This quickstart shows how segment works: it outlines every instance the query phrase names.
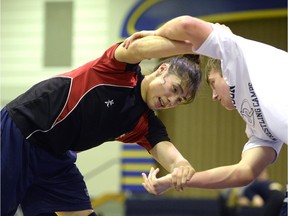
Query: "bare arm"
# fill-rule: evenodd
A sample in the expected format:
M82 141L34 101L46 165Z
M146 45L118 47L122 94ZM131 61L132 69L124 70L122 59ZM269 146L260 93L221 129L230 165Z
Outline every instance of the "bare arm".
M237 164L219 167L200 172L196 172L191 179L187 183L184 187L202 188L211 189L219 189L224 188L244 186L248 184L252 181L268 166L272 163L275 158L276 154L273 148L265 147L257 147L247 151L243 153L241 161ZM143 174L144 182L143 184L147 191L154 194L160 194L172 187L171 175L167 175L161 178L157 179L156 176L159 170L153 170L149 173L148 177Z
M167 141L163 141L163 142L158 143L150 152L153 157L168 171L171 173L171 179L172 183L176 188L177 190L181 190L183 189L183 185L189 180L190 180L192 176L195 172L194 168L191 165L181 154L172 143Z
M137 63L145 59L158 58L162 58L181 54L192 53L192 46L190 42L184 41L178 41L172 40L159 36L148 36L139 38L132 42L127 49L123 46L119 45L115 52L115 57L118 61L130 63Z
M185 42L191 43L194 48L197 49L199 48L213 30L211 24L202 20L189 16L179 16L167 22L159 28L153 31L151 29L150 31L144 30L137 32L133 34L124 41L123 46L127 48L137 39L149 36L160 36L166 38L170 40ZM229 31L231 31L226 25L220 25ZM216 23L219 25L221 24Z
M124 41L123 45L118 47L115 54L115 58L120 61L130 63L136 63L141 61L141 60L153 58L161 58L181 54L192 53L192 46L196 49L200 47L212 31L210 23L204 21L190 16L181 16L173 19L167 22L162 26L154 31L143 31L137 32L132 35Z
M210 24L210 23L204 21L194 17L190 16L181 16L173 19L165 23L165 24L155 31L155 35L156 35L171 39L171 40L190 41L195 49L199 48L213 30Z
M258 175L268 166L272 163L275 158L276 154L273 148L266 147L258 147L248 150L243 153L241 161L239 163L232 165L220 167L201 172L194 175L193 179L189 182L187 182L187 187L195 187L215 189L243 186L248 184L257 178Z

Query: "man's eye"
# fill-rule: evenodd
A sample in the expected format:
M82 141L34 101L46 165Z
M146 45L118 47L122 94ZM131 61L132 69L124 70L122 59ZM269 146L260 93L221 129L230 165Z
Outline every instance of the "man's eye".
M210 86L213 87L214 87L215 83L215 81L213 79L210 83Z

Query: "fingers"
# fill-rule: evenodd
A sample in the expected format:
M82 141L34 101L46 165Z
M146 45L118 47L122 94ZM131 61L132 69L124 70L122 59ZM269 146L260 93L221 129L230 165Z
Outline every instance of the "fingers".
M128 48L130 43L128 39L128 38L124 40L122 44L122 45L126 50Z
M150 193L151 193L151 191L149 187L148 186L148 179L146 173L142 173L142 177L144 181L142 184L145 189Z
M131 36L127 38L123 41L122 46L126 49L128 49L129 45L131 44L132 40Z
M183 191L183 187L181 181L182 183L182 169L180 168L175 168L172 173L172 181L175 189L180 192L181 191Z
M157 181L156 175L158 174L159 170L159 168L155 169L153 168L155 167L151 167L150 171L147 177L146 173L142 173L142 177L144 181L142 184L146 190L150 193L157 195L158 194L155 187L156 179Z
M182 167L175 168L172 173L172 182L173 184L175 189L180 192L183 191L185 184L186 186L187 181L189 181L192 177L194 175L195 171L192 167L188 166L180 166Z
M148 31L143 30L143 31L136 32L131 35L130 37L126 38L122 44L123 47L127 49L128 49L128 48L132 42L138 39L138 38L142 38L143 37L155 35L155 31L150 30Z
M187 181L186 182L190 180L195 173L196 172L194 168L192 166L192 169L189 169L187 176Z
M128 48L132 42L139 38L143 37L141 33L142 32L137 32L133 34L129 37L127 38L126 38L122 44L123 47L127 49L128 49Z

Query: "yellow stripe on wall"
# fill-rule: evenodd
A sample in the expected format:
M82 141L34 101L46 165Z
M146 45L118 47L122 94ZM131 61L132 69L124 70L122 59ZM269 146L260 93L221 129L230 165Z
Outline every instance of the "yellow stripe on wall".
M122 177L122 184L137 185L141 185L143 182L143 180L142 176L138 176L140 177Z
M152 158L152 157L146 150L144 151L134 150L136 151L131 150L133 151L129 150L130 151L126 150L122 152L122 157L125 158Z
M283 17L287 17L287 9L268 9L266 10L256 10L236 12L216 14L211 15L207 16L200 16L199 18L209 22L227 22L243 20L259 19L266 18L272 18Z
M122 170L124 171L128 171L143 172L150 171L150 169L153 165L154 166L156 165L152 163L150 164L122 164Z

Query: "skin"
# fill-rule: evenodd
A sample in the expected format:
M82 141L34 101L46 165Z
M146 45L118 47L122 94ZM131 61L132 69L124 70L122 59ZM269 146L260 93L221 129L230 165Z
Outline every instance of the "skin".
M260 173L267 167L272 163L276 156L275 152L272 148L268 147L258 147L251 149L244 152L241 159L238 163L231 165L223 166L195 173L191 179L184 185L184 187L191 188L216 189L220 189L245 186L255 180ZM159 168L155 169L152 167L147 177L146 173L142 173L143 181L144 179L143 185L147 191L153 194L158 195L165 193L168 190L174 187L172 180L172 176L169 174L160 178L156 177L159 171Z
M230 96L229 86L227 84L221 74L213 69L209 74L208 78L208 82L210 87L212 91L212 100L214 101L218 101L222 106L228 110L232 110L235 109L234 104L233 106L232 100Z
M188 96L187 90L183 89L181 85L181 79L176 76L167 74L167 71L170 65L166 64L162 64L157 70L156 72L150 75L146 76L142 83L141 88L142 98L147 104L149 108L156 111L157 110L172 108L180 104L185 101Z
M265 205L265 202L261 195L262 194L255 194L252 199L253 200L249 200L248 197L247 197L243 195L239 196L238 201L237 199L237 204L241 206L248 206L261 207ZM277 182L271 182L269 188L271 191L274 190L282 191L283 190L282 185ZM265 170L258 176L257 181L269 181L269 176L267 170Z
M179 35L179 40L172 40L172 39L159 36L155 36L153 32L149 30L149 32L135 38L132 36L126 39L122 45L118 46L115 52L115 58L119 61L134 64L146 59L167 57L186 53L192 53L192 45L190 42L182 40ZM180 84L180 79L176 76L167 74L169 64L161 64L158 69L144 78L141 84L141 95L143 99L147 104L150 109L155 110L165 109L174 107L180 104L187 96L187 91L183 90ZM168 171L172 174L174 183L177 187L182 188L184 183L191 178L195 171L190 164L180 153L171 142L164 141L157 144L150 152L153 157Z
M154 32L149 32L142 36L128 38L123 44L117 47L114 56L117 61L133 64L138 63L144 59L159 58L167 57L187 53L192 53L192 44L188 41L183 40L180 36L177 40L165 38L160 36L154 35ZM149 75L145 76L141 84L141 96L151 110L158 110L172 108L182 103L188 96L187 91L180 86L181 80L176 76L167 74L169 64L162 64L158 69ZM185 183L192 177L195 172L194 168L191 165L181 154L171 142L164 141L157 144L150 152L153 157L171 174L173 184L178 190L182 190ZM64 216L86 216L93 212L93 209L70 212L57 212L57 215Z
M209 189L218 189L244 186L256 179L259 174L275 160L276 156L276 152L271 147L256 147L243 152L241 159L238 163L230 165L215 168L195 173L191 179L184 184L184 187L194 188L193 187ZM171 20L155 31L154 34L172 39L179 38L184 41L191 43L195 49L199 48L212 31L211 25L207 22L188 16L182 16ZM232 102L229 91L229 88L222 76L216 71L211 71L208 81L212 91L212 99L221 103L222 106L229 110L235 109ZM155 177L159 173L159 168L155 169L152 167L148 176L144 173L142 173L144 182L143 185L147 191L153 194L159 195L174 187L173 175L169 174L160 178ZM228 27L224 26L222 27L230 31ZM176 189L181 191L182 188L176 187ZM145 33L143 31L140 35ZM138 37L139 35L134 36Z

